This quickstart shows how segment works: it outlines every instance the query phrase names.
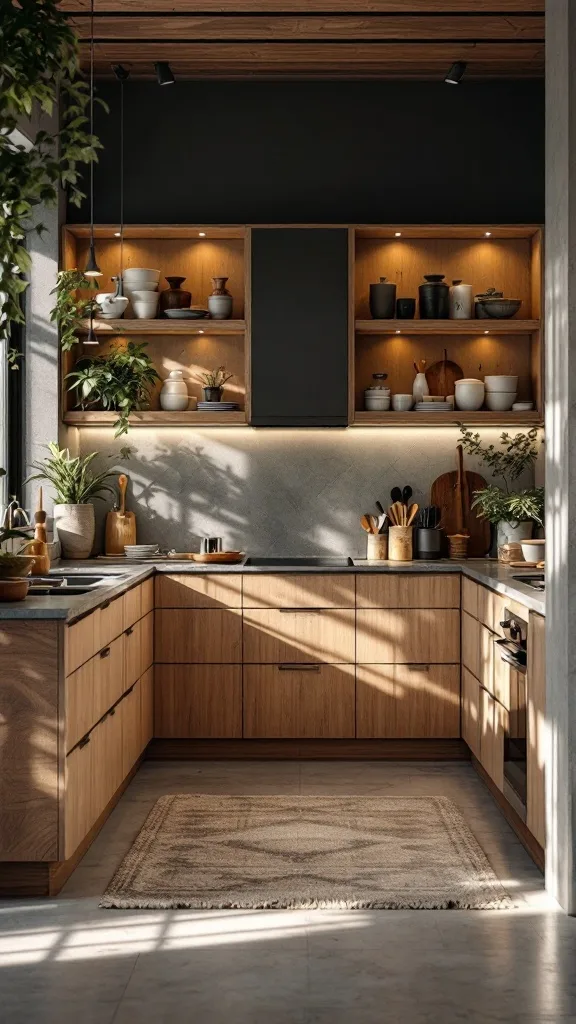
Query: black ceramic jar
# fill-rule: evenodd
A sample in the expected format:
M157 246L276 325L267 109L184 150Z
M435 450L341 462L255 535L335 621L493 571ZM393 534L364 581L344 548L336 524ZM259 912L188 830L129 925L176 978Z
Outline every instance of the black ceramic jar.
M444 280L444 274L425 274L425 283L419 286L419 313L421 319L449 319L449 286Z
M385 277L381 277L379 283L370 285L370 298L369 302L371 315L374 319L393 319L395 314L396 294L396 284L387 282Z

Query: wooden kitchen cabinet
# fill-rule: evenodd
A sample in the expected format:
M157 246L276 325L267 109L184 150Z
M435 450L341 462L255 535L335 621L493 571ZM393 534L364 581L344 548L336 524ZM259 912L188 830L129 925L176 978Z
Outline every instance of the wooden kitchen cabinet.
M141 717L141 722L140 727L142 751L154 737L154 668L152 665L140 679L141 695L140 711Z
M124 633L125 667L125 688L129 687L140 677L142 666L142 620L138 620L126 629Z
M470 616L467 612L463 611L461 623L461 655L462 665L477 678L479 677L480 667L480 625L478 621Z
M460 614L458 609L357 609L357 622L356 662L369 664L378 663L388 664L401 663L460 663Z
M244 738L352 738L355 734L355 689L354 666L288 664L282 665L250 665L244 667Z
M461 603L462 611L464 611L474 619L478 619L478 584L463 575L461 582Z
M155 736L162 738L242 738L242 666L236 665L159 665L155 666Z
M123 778L122 717L115 712L108 714L90 733L83 745L77 747L66 757L66 787L64 805L64 828L65 832L64 859L72 856L120 785Z
M188 574L161 574L156 577L156 604L158 608L240 608L242 601L242 576L234 574L208 575L196 576Z
M353 663L355 659L355 613L353 609L245 609L243 619L243 663L319 662L330 663Z
M227 609L158 609L155 613L155 661L161 663L242 663L242 610Z
M251 609L288 608L300 609L309 608L355 608L355 582L356 578L354 574L308 574L254 575L246 574L244 578L243 591L243 607Z
M545 618L530 611L529 618L528 644L527 705L527 825L539 844L544 848L546 841L545 796L546 724L546 675L545 652Z
M461 684L461 725L462 737L476 758L480 759L480 686L478 681L470 671L463 666Z
M366 573L357 576L357 608L443 609L442 608L460 608L460 581L459 574L449 575L412 575L405 573L392 573L380 574Z
M123 625L125 631L142 617L142 586L138 585L129 590L124 594L123 613Z
M456 738L460 736L460 669L458 665L357 665L356 706L357 738Z
M511 707L510 665L501 658L500 651L497 642L501 637L480 624L480 657L478 677L482 686L509 711Z
M65 672L70 674L91 658L98 651L100 638L99 614L94 612L65 628Z
M503 790L504 736L503 722L504 710L497 700L482 687L480 687L479 700L480 732L480 762L488 774L499 789Z
M67 752L82 738L121 696L125 687L125 666L124 635L121 635L82 666L66 678L66 746Z

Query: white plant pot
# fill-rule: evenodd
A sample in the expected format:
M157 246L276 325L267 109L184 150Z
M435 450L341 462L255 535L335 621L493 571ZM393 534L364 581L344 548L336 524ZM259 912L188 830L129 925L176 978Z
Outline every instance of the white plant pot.
M83 559L89 557L93 548L95 533L95 513L93 504L55 504L54 509L54 525L61 545L63 557L73 559Z
M498 522L497 531L497 547L499 548L505 544L516 543L520 544L523 541L531 538L533 530L533 522L503 521Z

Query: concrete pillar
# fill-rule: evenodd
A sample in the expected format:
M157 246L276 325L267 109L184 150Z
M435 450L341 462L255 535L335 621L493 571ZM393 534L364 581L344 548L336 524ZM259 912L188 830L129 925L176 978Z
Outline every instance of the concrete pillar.
M547 717L549 725L549 750L546 764L547 814L546 887L568 913L576 913L576 445L576 4L573 0L548 0L546 7L546 243L545 274L546 410L546 558L548 577L546 598L547 622Z

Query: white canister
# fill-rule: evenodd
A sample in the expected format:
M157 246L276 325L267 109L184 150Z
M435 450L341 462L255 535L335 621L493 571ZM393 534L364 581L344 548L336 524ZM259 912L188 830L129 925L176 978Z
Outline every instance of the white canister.
M187 409L189 404L189 397L186 383L183 378L183 370L172 370L164 382L160 394L160 405L163 410L168 411L183 411Z
M366 389L364 393L364 403L366 411L388 411L390 408L390 388L382 388L376 387Z
M465 411L478 411L483 405L485 393L485 387L483 381L476 379L462 379L455 382L455 402L458 409Z
M473 319L473 289L471 285L464 283L459 279L454 279L449 294L449 315L451 319Z

